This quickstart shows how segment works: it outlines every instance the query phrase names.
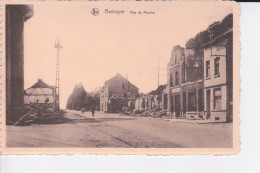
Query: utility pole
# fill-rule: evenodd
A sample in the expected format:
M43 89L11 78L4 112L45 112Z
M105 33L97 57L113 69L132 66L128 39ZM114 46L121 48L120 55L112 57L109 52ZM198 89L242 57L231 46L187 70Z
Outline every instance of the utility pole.
M60 41L58 38L55 43L55 47L57 50L57 54L56 69L56 80L55 85L54 96L55 102L54 100L55 105L55 109L58 110L60 109L60 94L59 79L59 67L60 53L60 49L63 47L60 45Z

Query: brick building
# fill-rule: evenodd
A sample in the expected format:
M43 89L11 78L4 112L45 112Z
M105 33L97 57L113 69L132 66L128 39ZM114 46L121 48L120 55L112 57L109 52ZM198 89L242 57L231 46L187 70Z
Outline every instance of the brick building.
M120 74L118 74L113 77L105 82L104 86L102 87L100 95L100 109L101 111L110 112L118 112L122 111L122 108L128 106L128 101L131 100L135 100L138 95L138 93L139 89Z

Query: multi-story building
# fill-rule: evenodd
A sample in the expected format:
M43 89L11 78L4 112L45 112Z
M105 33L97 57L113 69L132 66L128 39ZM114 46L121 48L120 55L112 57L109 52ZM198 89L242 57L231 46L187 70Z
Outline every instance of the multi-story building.
M162 95L163 109L168 111L175 118L200 119L207 119L211 121L231 122L233 118L233 28L233 15L229 14L220 22L215 22L205 31L200 32L196 37L189 40L185 45L191 45L192 49L183 48L179 46L174 47L171 55L171 59L168 65L168 77L167 86Z
M233 69L233 36L232 21L230 26L224 25L225 19L222 22L222 33L215 36L211 35L210 41L204 45L204 88L204 96L205 110L206 118L215 121L225 121L229 122L232 121L233 115ZM228 19L232 18L232 14L231 16L225 17ZM220 27L221 23L217 23L218 27ZM212 26L208 28L209 32L212 28Z
M104 86L102 87L100 95L100 109L101 111L110 112L118 112L122 111L122 108L128 106L128 101L131 100L135 100L138 95L139 90L136 86L129 82L130 81L122 76L122 75L118 74L106 81Z
M179 46L175 46L172 51L171 59L168 65L168 77L167 86L162 95L163 99L163 110L167 109L172 117L177 118L189 118L193 119L203 116L203 91L202 68L202 56L195 53L194 49L189 49L183 48Z

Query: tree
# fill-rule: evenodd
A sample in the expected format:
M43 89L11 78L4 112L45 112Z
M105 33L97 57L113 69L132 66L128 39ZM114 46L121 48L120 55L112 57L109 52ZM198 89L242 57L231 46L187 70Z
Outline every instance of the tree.
M82 84L80 83L77 85L75 85L74 89L71 95L69 96L66 107L68 109L76 110L80 110L83 108L87 111L89 111L93 105L96 109L97 110L99 110L100 105L100 101L99 92L89 93L86 92Z
M84 108L85 104L86 94L87 94L82 84L80 82L77 86L76 84L72 93L68 99L66 107L68 109L79 110L83 108Z

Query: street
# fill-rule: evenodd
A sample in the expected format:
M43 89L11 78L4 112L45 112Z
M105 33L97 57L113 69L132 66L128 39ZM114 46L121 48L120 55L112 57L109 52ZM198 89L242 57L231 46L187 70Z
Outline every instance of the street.
M68 110L65 115L71 121L61 124L57 124L41 125L35 124L28 126L7 126L7 147L92 147L90 148L101 147L111 148L115 147L152 148L227 148L232 147L232 123L223 123L201 124L182 122L176 122L169 120L159 118L143 117L134 117L115 114L111 114L96 112L93 119L90 111L83 113L79 111L74 111Z

